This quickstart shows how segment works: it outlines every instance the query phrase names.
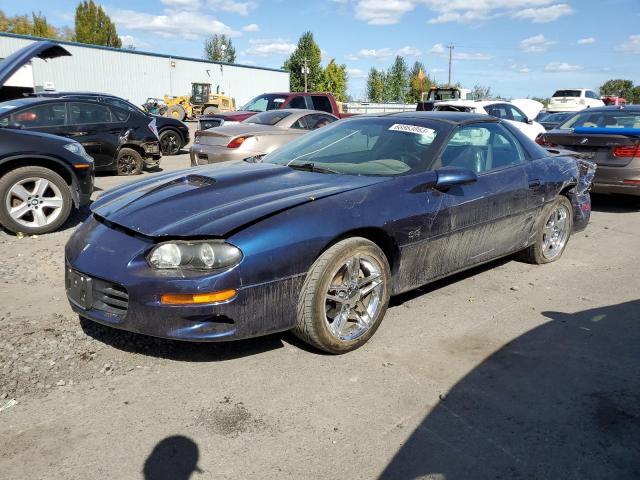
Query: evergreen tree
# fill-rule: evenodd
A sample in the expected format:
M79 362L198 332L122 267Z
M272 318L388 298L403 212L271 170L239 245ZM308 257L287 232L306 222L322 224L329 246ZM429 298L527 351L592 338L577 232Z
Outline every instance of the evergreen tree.
M307 81L307 91L320 91L324 81L324 73L321 64L321 50L314 40L312 32L306 31L300 38L295 50L288 59L284 62L283 69L290 73L290 87L291 91L296 92L304 91L305 81L304 71L305 59L308 70Z
M390 68L386 77L385 94L385 101L404 102L406 99L408 91L408 83L409 75L406 63L402 56L396 56L393 64Z
M83 43L121 48L122 43L117 33L115 26L101 6L97 6L93 0L86 0L77 5L75 16L75 41Z
M333 94L337 101L343 102L347 100L346 89L347 91L347 76L346 65L342 64L337 64L333 58L324 70L323 81L319 89Z
M385 100L385 72L372 67L369 72L367 82L367 96L369 101L377 103L384 102Z
M230 63L235 63L236 57L236 52L230 38L223 34L221 35L215 34L205 41L204 50L204 58L210 61Z
M629 80L619 79L613 79L605 82L600 88L600 95L608 95L621 96L630 101L627 97L633 95L632 91L634 86L633 81Z

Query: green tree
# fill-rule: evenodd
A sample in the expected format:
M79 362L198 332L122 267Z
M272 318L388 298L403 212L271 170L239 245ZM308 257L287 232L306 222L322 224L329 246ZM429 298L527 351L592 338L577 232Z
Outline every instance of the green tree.
M204 58L210 61L230 63L235 63L236 57L236 51L232 43L230 38L223 34L221 35L215 34L205 41L204 48Z
M408 84L409 74L406 62L402 56L396 56L393 64L390 68L386 76L385 95L385 101L405 102L408 91Z
M321 52L320 48L315 41L312 32L306 31L300 38L296 48L289 58L284 62L283 69L290 73L290 85L291 91L304 91L305 82L304 73L305 59L308 70L307 81L307 91L318 91L323 84L324 80L324 73L321 64Z
M347 96L346 92L347 88L347 76L346 65L342 64L337 64L333 58L323 71L323 80L320 86L320 90L332 93L337 101L343 102L347 100Z
M426 70L422 62L416 61L413 66L409 74L409 89L405 102L412 103L420 101L423 92L427 92L433 84L433 80L427 75Z
M475 84L471 92L474 100L480 100L487 99L491 97L491 87Z
M46 17L39 12L38 14L32 11L32 35L40 37L57 39L59 37L57 29L51 25L48 24Z
M31 17L27 15L18 15L11 17L6 16L4 12L0 10L0 31L4 31L24 35L30 35L39 37L56 39L60 38L58 30L47 22L46 17L40 13L32 12Z
M640 86L636 86L628 92L628 96L624 98L626 99L628 103L639 104L640 102Z
M117 33L115 26L101 6L97 6L93 0L85 0L76 7L75 18L75 41L82 43L122 48L122 43Z
M612 79L605 82L600 88L600 95L610 95L621 96L626 98L631 92L633 88L633 83L631 80L617 79Z
M367 94L368 100L372 102L379 103L384 102L385 84L385 79L386 75L384 71L372 67L369 72L367 82Z

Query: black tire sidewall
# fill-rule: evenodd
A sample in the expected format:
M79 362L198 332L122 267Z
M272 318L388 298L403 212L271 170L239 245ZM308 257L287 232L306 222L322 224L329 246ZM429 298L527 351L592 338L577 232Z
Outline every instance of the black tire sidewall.
M144 161L140 153L133 149L129 148L123 148L119 150L116 162L116 167L118 175L126 176L137 175L141 173L144 165ZM134 157L136 163L136 167L134 171L130 173L121 173L120 164L121 158L126 155L130 155Z
M51 232L56 230L65 223L70 214L73 202L69 186L60 175L47 168L34 166L30 167L21 167L6 173L0 179L0 223L8 230L14 233L21 232L31 235L37 235ZM43 227L32 228L21 225L13 220L6 209L6 196L10 188L18 181L30 177L36 177L43 178L55 184L61 192L63 200L63 204L62 211L58 218L52 223Z
M182 139L180 134L176 131L172 129L168 129L161 132L159 138L161 149L162 150L162 143L163 137L166 137L168 135L174 135L177 140L177 150L173 153L162 151L163 155L174 155L178 154L183 145L182 144Z

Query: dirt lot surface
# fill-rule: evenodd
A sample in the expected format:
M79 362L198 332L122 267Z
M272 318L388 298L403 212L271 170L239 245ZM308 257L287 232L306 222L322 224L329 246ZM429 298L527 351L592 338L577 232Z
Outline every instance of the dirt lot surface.
M376 335L364 348L344 356L327 356L306 347L289 334L225 344L186 344L138 336L79 321L67 304L63 282L63 245L87 212L77 213L62 231L46 236L19 238L0 231L0 477L10 479L198 478L217 479L346 478L516 479L632 479L640 476L640 212L633 202L597 196L590 228L572 238L563 259L548 266L534 266L506 259L396 298ZM188 166L187 155L163 158L165 171ZM130 179L100 175L96 184L102 191Z

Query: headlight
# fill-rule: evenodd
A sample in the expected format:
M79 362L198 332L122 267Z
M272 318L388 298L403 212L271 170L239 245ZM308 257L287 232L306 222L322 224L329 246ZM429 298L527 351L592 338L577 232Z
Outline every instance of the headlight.
M77 155L85 157L87 155L86 154L85 150L81 144L77 143L70 143L65 145L64 144L64 148L73 153Z
M238 248L223 241L210 241L178 242L170 242L161 244L152 249L148 256L148 262L153 268L160 269L216 270L230 267L238 264L242 258L242 253Z

